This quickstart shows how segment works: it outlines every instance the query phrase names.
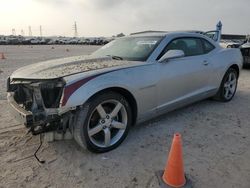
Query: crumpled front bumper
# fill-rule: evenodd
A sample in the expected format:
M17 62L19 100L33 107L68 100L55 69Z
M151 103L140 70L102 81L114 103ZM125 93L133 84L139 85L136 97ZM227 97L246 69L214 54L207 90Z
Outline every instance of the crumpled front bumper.
M23 108L15 101L13 92L8 92L7 97L7 98L10 108L11 113L18 121L26 126L26 128L29 128L33 135L35 135L56 130L62 125L60 121L60 120L62 117L55 113L51 113L51 114L46 116L42 116L39 114L34 114L30 111L28 111Z
M20 123L24 124L27 128L31 127L34 123L34 120L32 112L28 111L25 110L25 109L18 105L14 99L14 93L12 92L8 92L7 97L8 102L10 106L10 110L12 114Z

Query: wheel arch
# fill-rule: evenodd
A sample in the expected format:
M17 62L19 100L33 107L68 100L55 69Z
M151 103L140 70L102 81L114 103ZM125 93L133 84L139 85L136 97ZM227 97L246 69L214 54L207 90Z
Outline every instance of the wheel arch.
M239 66L236 64L231 65L229 68L232 68L236 70L237 72L238 77L239 77L240 71Z
M117 93L118 93L124 97L125 97L129 104L131 108L132 112L132 124L133 126L136 122L138 112L138 108L136 100L132 93L126 89L125 89L121 87L108 87L110 88L106 88L99 91L92 95L88 100L89 101L98 95L99 95L106 92L112 92L110 91Z
M237 64L233 64L229 66L225 69L224 75L223 73L221 80L220 78L220 85L221 83L222 82L224 77L229 69L232 68L236 70L238 75L238 79L239 78L240 70L238 65ZM219 89L219 88L218 87L218 89Z

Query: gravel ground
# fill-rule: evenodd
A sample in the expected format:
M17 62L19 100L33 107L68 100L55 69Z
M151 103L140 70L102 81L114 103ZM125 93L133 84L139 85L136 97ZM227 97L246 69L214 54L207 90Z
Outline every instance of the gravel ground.
M19 67L42 60L88 53L99 47L95 46L54 46L54 50L51 46L0 46L0 52L5 52L7 60L0 60L0 116L1 120L0 125L0 187L82 187L86 188L99 187L109 188L114 187L124 188L141 187L159 187L155 172L164 168L172 137L175 132L180 132L183 137L183 143L185 171L195 187L200 188L250 188L250 118L249 114L250 108L250 70L243 70L239 82L238 90L234 99L228 103L222 103L210 100L206 100L172 112L146 123L133 127L124 143L115 150L104 154L94 154L80 148L73 140L52 142L44 144L38 154L40 158L47 161L42 165L37 162L33 155L39 143L39 138L26 134L26 130L15 121L7 109L5 86L6 79L13 71Z

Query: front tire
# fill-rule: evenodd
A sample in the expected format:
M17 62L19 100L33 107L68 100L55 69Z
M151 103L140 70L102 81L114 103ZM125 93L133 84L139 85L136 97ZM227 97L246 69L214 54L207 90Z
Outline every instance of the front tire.
M224 102L228 102L231 101L235 94L237 89L238 81L238 73L235 69L231 68L229 68L224 76L222 81L218 92L214 98L217 100Z
M121 95L112 91L107 93L99 94L86 103L84 108L78 113L78 115L74 130L74 137L77 142L80 146L85 147L90 151L100 153L109 151L114 149L120 145L126 137L132 122L132 115L130 106L126 99ZM84 120L81 116L86 116Z

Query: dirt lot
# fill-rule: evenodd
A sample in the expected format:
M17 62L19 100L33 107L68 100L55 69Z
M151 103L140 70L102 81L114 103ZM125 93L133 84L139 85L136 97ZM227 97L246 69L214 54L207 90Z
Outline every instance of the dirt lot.
M25 65L48 59L89 53L99 47L93 46L54 46L54 50L51 46L0 46L0 52L5 52L7 60L0 60L0 120L0 187L94 187L117 187L122 188L143 187L159 187L155 172L164 168L173 133L179 131L183 136L185 171L192 180L194 187L201 188L250 188L250 182L250 96L250 70L243 70L239 82L238 91L234 99L228 103L222 103L209 100L200 102L167 114L153 121L132 128L129 135L123 144L115 150L104 154L94 154L82 149L73 141L60 141L52 143L45 143L38 154L41 159L45 159L46 163L42 165L37 162L33 155L39 143L39 138L26 135L26 130L15 121L7 109L5 86L6 78L16 69Z

